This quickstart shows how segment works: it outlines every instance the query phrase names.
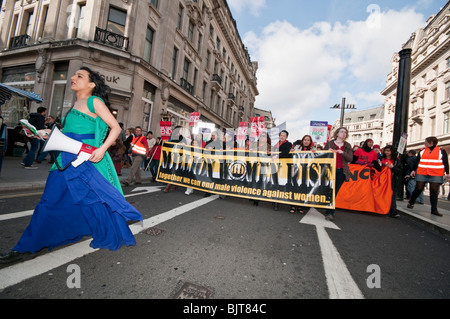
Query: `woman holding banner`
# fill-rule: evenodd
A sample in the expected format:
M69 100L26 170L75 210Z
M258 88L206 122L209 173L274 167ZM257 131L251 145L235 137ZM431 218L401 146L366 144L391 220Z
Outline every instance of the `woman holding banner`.
M449 169L448 156L446 151L437 146L438 142L437 138L433 136L425 138L425 148L419 152L415 168L410 175L416 178L416 186L407 205L407 207L411 209L414 207L415 201L423 190L427 182L430 186L430 194L431 214L438 216L442 216L442 214L437 211L437 204L439 191L439 187L443 182L443 177L444 173L448 179L449 175Z
M362 147L355 150L353 156L353 163L358 164L372 166L370 167L376 166L379 168L378 161L378 156L376 152L372 149L374 142L372 139L368 139L363 143Z
M392 182L391 184L393 192L392 195L390 208L389 212L389 216L394 218L398 218L400 216L397 211L396 200L397 188L397 184L393 181L399 176L401 176L403 168L401 161L398 157L394 145L388 145L384 147L381 161L381 166L389 168L391 170L392 178Z
M313 144L312 137L309 135L305 135L301 140L297 140L294 144L293 146L293 150L306 151L311 151L313 148ZM303 214L307 213L309 211L310 207L304 207L300 206L296 207L291 205L289 213L295 213L296 209L299 213Z
M279 134L279 140L277 144L276 144L274 148L274 152L278 152L278 158L292 158L292 154L290 154L291 148L292 150L292 143L290 143L287 139L289 134L286 130L282 130ZM273 204L273 209L277 211L279 209L279 205L276 201ZM272 160L276 160L277 156L276 155L272 157Z
M96 148L88 160L76 167L71 164L77 155L61 151L55 162L58 163L50 171L42 197L35 209L29 225L14 248L0 257L0 262L6 263L22 258L22 253L28 252L35 253L46 247L50 249L66 244L73 243L85 236L92 236L91 247L118 250L123 245L135 245L136 241L127 223L130 220L142 220L141 214L125 200L111 158L106 151L114 142L122 130L109 109L108 95L109 89L100 75L83 66L71 79L71 89L76 93L76 101L63 120L63 135Z
M335 189L335 199L337 196L340 188L344 182L349 180L350 174L349 164L353 159L353 152L351 144L345 141L348 135L348 130L344 127L340 127L334 132L333 139L325 145L324 150L328 150L334 152L336 155L336 166ZM334 220L334 209L327 209L326 214L326 220Z

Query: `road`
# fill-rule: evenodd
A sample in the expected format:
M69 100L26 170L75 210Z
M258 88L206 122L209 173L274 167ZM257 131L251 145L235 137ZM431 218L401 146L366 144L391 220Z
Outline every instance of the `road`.
M262 202L256 207L251 200L228 197L222 200L216 196L204 197L204 193L196 191L190 196L184 195L184 189L166 193L162 192L163 186L153 183L140 188L131 186L124 189L127 198L143 215L145 223L131 225L137 241L135 247L124 247L116 252L89 249L89 237L74 245L61 247L51 252L44 250L12 265L0 265L0 299L40 298L89 299L93 298L156 299L189 298L270 300L275 299L318 299L341 298L390 299L406 298L421 299L450 298L450 244L448 239L406 219L394 219L369 213L337 211L334 222L326 222L320 209L311 209L307 215L289 214L287 205L275 212L270 203ZM40 193L7 195L0 197L0 251L4 252L14 246L30 220L30 214L40 198Z

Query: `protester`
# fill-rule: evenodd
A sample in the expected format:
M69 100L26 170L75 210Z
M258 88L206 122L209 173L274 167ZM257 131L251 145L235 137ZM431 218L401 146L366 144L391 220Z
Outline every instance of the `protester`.
M176 126L172 131L169 141L173 143L177 143L186 144L186 137L182 134L186 134L189 132L182 130L182 126ZM179 187L168 182L163 192L167 193L171 190L175 191Z
M156 142L156 140L153 136L153 132L152 131L148 131L146 136L147 140L148 147L149 151L147 157L144 162L144 169L146 169L149 165L151 154L150 154Z
M0 262L5 263L22 258L22 253L29 252L34 253L46 247L53 248L78 241L85 236L93 236L90 246L94 249L100 248L118 250L123 245L135 245L136 241L126 221L143 219L141 214L125 200L117 175L114 170L112 162L107 150L119 135L121 129L109 108L108 95L109 89L100 75L83 66L71 79L71 89L76 93L76 100L63 121L63 133L71 138L95 147L89 160L76 167L70 164L78 155L61 152L49 174L43 195L33 214L29 225L14 248L0 257ZM108 137L104 138L111 127ZM58 169L67 165L66 169Z
M46 118L45 123L45 128L51 131L54 127L58 127L59 130L60 128L60 127L53 116L50 115ZM36 159L35 162L39 164L43 162L41 161L44 161L49 152L42 152L44 143L41 140L41 148L40 148ZM49 161L52 162L52 161L53 160Z
M38 151L40 146L44 144L44 141L40 142L42 140L35 136L27 136L30 138L30 142L31 146L29 151L23 161L23 165L25 169L36 169L39 167L31 165L36 159L36 155ZM37 130L41 130L46 129L45 122L46 118L45 117L47 110L45 107L39 107L36 113L31 113L29 119L29 123L34 126Z
M150 160L149 169L152 175L152 182L156 182L157 171L159 166L161 153L161 137L156 137L156 142L150 153L151 153Z
M305 151L309 151L313 150L313 144L312 137L309 135L305 135L301 140L297 140L293 145L293 150ZM291 205L289 213L295 213L295 211L299 212L299 213L303 214L307 213L310 209L310 207L296 206Z
M128 153L129 148L130 150L132 140L134 137L134 132L135 132L134 128L130 128L125 130L125 135L124 144L126 148L126 151L124 161L123 168L127 168L131 167L132 163L132 160Z
M357 149L353 154L353 163L357 164L366 165L372 167L376 166L379 170L378 157L377 153L372 149L372 147L374 143L372 139L367 139L363 144L361 148Z
M383 157L383 153L381 149L380 145L376 144L373 145L373 150L377 155L377 159L381 161Z
M333 139L325 145L324 150L329 150L336 153L336 166L335 189L335 199L337 196L340 188L344 182L349 180L350 174L349 164L353 158L353 153L351 144L345 141L348 135L348 130L344 127L340 127L334 132ZM335 211L331 209L326 209L326 220L334 220Z
M401 215L398 214L396 203L397 185L399 184L394 182L395 178L402 175L403 168L400 159L398 159L397 154L395 147L391 145L387 145L383 150L382 158L381 163L381 167L386 167L391 170L392 178L392 182L391 184L393 192L392 196L390 209L388 214L390 217L397 218Z
M118 176L121 176L122 163L126 150L126 148L119 136L108 150L109 153L112 159L116 172Z
M272 155L272 160L275 161L278 159L285 158L292 158L292 154L290 154L290 152L292 148L292 143L290 143L287 139L289 134L287 130L282 130L279 134L279 140L277 144L275 145L274 150L275 155ZM279 203L275 202L273 204L273 209L277 211L278 211L279 207ZM276 184L279 181L275 181Z
M418 196L423 190L426 183L429 183L431 214L438 216L442 216L442 214L437 211L437 206L439 187L443 182L443 177L444 173L448 179L449 175L449 169L448 156L446 151L438 146L437 147L438 141L436 137L432 136L426 138L424 144L425 148L420 151L417 160L415 168L411 173L411 176L416 178L416 186L407 205L408 208L412 209Z
M417 159L416 152L417 151L411 150L407 152L407 157L405 161L405 170L406 192L406 199L410 199L416 185L416 178L411 176L411 172L415 169L417 163ZM417 196L416 203L423 204L424 204L424 196L422 191L418 197Z
M253 145L257 146L253 149L258 152L258 157L270 157L271 155L271 149L272 149L270 136L266 132L262 132L258 138L256 143ZM258 206L259 205L259 201L257 200L253 200L253 204L254 206Z
M135 184L142 184L142 180L141 176L140 167L142 163L145 159L149 151L148 147L147 140L142 134L142 129L138 125L135 129L135 134L132 139L130 148L128 151L129 155L131 152L132 160L132 164L130 172L127 178L123 183L123 185L128 186L132 183L133 178L135 178Z

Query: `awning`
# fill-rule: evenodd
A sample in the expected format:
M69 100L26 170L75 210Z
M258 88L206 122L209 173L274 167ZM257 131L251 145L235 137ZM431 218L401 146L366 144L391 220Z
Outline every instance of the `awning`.
M31 92L19 89L2 83L0 83L0 105L3 105L7 100L11 99L12 94L16 94L20 96L24 97L30 100L35 101L38 103L42 103L43 101L37 93Z

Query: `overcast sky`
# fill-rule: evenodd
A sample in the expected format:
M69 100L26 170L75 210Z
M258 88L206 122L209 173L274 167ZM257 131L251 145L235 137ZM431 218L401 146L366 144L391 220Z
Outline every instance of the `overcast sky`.
M391 59L395 53L401 50L403 45L418 28L424 28L430 15L437 13L448 2L443 0L384 0L380 1L350 0L228 0L228 4L236 21L239 33L253 60L258 62L259 66L257 74L259 95L256 99L255 107L271 111L278 125L285 121L290 134L289 139L293 141L309 133L309 121L326 121L332 125L340 116L340 111L329 108L341 103L342 97L346 97L347 103L354 104L358 110L376 107L383 104L384 100L380 93L385 87L387 75L392 69Z

